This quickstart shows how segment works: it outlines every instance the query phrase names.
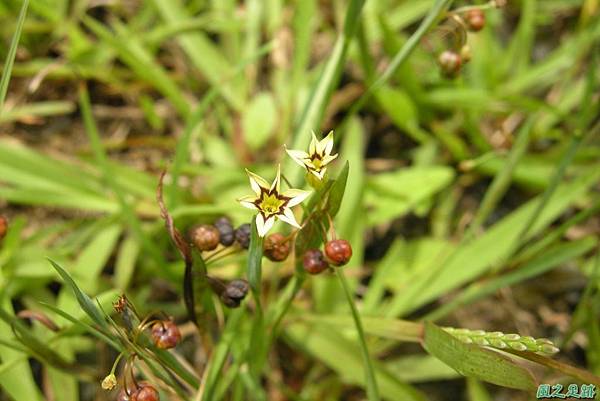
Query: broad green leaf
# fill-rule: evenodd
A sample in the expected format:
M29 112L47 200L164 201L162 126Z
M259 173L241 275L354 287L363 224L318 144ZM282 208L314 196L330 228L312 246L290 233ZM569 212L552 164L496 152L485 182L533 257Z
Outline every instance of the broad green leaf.
M107 262L114 250L118 240L122 232L122 227L117 225L111 225L100 231L82 250L78 256L77 261L71 271L73 279L77 281L80 288L85 292L94 294L97 293L100 275Z
M329 192L327 203L327 210L329 214L332 218L336 216L339 210L343 200L349 173L349 162L346 162L342 170L335 179Z
M374 93L374 96L381 108L397 127L405 131L409 135L419 142L424 142L429 138L418 128L418 114L417 109L414 103L407 93L402 90L393 88L388 86L383 86Z
M12 347L9 347L4 344L0 344L0 350L2 357L2 365L0 365L0 386L3 392L15 400L22 400L41 401L45 399L37 386L32 374L28 360L28 356ZM9 324L0 319L0 342L8 341L13 339L14 335ZM1 309L7 313L13 313L11 303L9 298L3 297Z
M370 226L377 225L398 217L411 211L450 183L454 176L453 169L443 166L432 166L430 167L413 167L386 173L376 174L368 177L365 198L365 204L369 212L367 217Z
M476 378L491 383L506 387L524 390L533 390L536 386L535 380L532 373L509 358L497 352L489 350L473 344L465 344L432 323L426 322L425 326L424 347L428 352L448 365L464 376Z
M254 97L243 114L242 123L243 132L245 140L251 150L256 151L266 144L273 133L277 119L277 110L275 102L272 96L269 92L261 92Z

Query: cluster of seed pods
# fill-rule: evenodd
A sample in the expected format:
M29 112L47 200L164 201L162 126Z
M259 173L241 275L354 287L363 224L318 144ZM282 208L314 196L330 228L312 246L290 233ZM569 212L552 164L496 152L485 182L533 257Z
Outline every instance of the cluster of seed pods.
M329 268L331 265L336 266L342 266L348 263L352 255L352 248L349 242L343 239L335 239L327 242L324 248L324 252L319 249L310 249L306 251L303 257L303 266L306 272L313 275L319 274Z
M454 49L447 49L440 53L438 57L438 62L442 76L448 79L453 79L459 76L463 65L471 60L471 51L468 44L464 44L458 50ZM458 22L458 29L465 30L472 32L479 32L485 27L486 19L484 11L478 8L474 8L462 13L452 14L452 18Z
M160 318L162 319L151 318L152 314L141 320L133 330L133 325L134 318L139 320L140 318L135 308L130 302L126 296L122 294L113 305L115 311L121 315L126 326L131 340L137 342L140 334L148 330L149 338L156 347L160 349L171 349L175 347L180 343L182 338L180 330L172 318ZM160 398L158 390L150 383L146 381L136 381L134 371L133 363L137 357L137 353L133 353L128 356L122 373L121 386L116 398L117 401L158 401ZM110 374L103 379L102 384L102 388L106 390L113 390L118 384L118 380L114 373L119 361L124 354L122 353L116 360Z

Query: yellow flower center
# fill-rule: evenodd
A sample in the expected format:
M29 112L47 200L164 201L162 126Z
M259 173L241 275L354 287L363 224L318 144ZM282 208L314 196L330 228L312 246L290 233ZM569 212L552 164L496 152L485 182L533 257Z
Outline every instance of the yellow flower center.
M287 199L282 199L277 196L277 194L270 194L264 191L261 197L257 206L266 218L273 215L280 214L282 208L287 203Z

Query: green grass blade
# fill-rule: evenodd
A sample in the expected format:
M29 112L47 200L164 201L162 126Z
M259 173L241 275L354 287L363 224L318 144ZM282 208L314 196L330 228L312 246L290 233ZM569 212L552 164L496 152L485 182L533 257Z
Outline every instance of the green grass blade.
M108 328L106 321L100 310L88 295L82 292L69 273L57 263L50 259L49 260L54 268L73 292L80 306L93 321L101 327Z
M116 183L113 169L109 162L92 114L89 96L86 85L80 86L79 102L87 136L90 141L93 152L97 163L103 173L104 180L111 189L118 200L122 211L127 222L137 239L144 248L160 266L164 265L162 256L157 249L144 232L141 224L135 212Z
M496 278L480 283L475 284L464 291L454 299L427 315L426 320L436 320L445 316L457 308L464 305L468 305L485 296L493 293L501 288L510 286L540 275L573 259L591 250L596 245L596 240L590 237L571 243L565 243L548 250L538 257L521 267L511 272Z
M4 103L7 92L10 79L18 45L21 34L27 11L27 8L29 4L29 0L24 0L22 4L16 27L4 66L2 72L2 77L0 80L0 116L4 108Z
M530 120L524 123L517 136L517 139L511 151L502 171L497 174L485 195L470 226L468 232L464 234L467 239L472 235L478 232L498 203L505 194L512 180L513 172L517 165L526 153L529 143L530 137L532 130L533 121Z

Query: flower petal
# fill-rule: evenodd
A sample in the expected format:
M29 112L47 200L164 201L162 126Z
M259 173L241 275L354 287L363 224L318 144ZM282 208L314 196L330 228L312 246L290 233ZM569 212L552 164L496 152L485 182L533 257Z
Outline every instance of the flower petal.
M324 156L323 160L322 161L322 165L326 165L330 163L339 156L337 155L339 154L334 154L336 155L328 155Z
M257 230L259 234L264 230L264 220L263 215L259 213L260 214L257 214L255 219L256 223ZM263 236L262 234L261 236Z
M312 138L309 147L309 156L312 155L314 155L317 151L318 140L317 139L315 135L314 131L311 131Z
M306 168L306 166L303 160L306 159L310 159L309 155L305 152L298 150L292 150L285 148L286 151L291 158L302 167Z
M257 195L261 195L261 188L268 189L269 185L263 178L252 172L247 169L246 168L246 172L248 175L252 189Z
M244 196L236 200L241 204L241 205L249 209L257 210L258 209L256 205L253 203L258 199L254 196L248 195L249 196Z
M334 143L333 136L333 130L329 132L329 134L321 141L321 145L322 147L324 152L322 153L325 155L329 155L331 152L333 148Z
M256 220L257 230L260 237L264 237L268 231L272 228L275 221L275 217L269 217L268 219L264 220L262 214L258 214L256 218Z
M278 215L278 218L282 221L291 225L298 228L302 228L301 227L296 220L294 215L292 211L289 207L287 207L283 209L283 214Z
M283 196L291 198L287 204L287 208L292 207L297 205L304 201L311 193L311 191L307 191L296 189L288 189L282 194Z
M278 193L280 192L280 184L281 172L280 165L278 165L278 168L276 176L273 182L270 187L270 191L276 190L274 191Z
M311 170L311 173L317 177L318 179L322 181L326 171L327 170L325 166L318 171L316 170Z

